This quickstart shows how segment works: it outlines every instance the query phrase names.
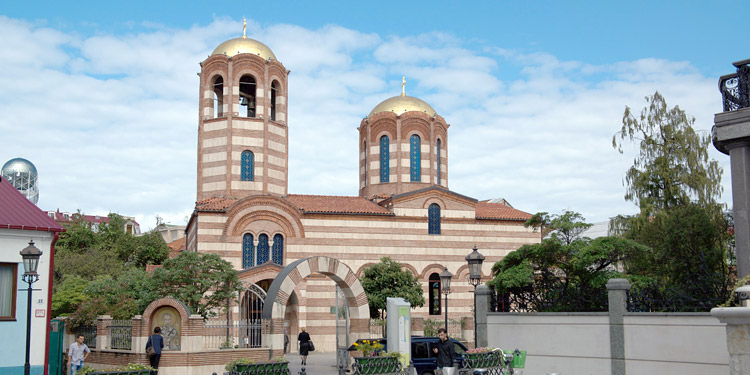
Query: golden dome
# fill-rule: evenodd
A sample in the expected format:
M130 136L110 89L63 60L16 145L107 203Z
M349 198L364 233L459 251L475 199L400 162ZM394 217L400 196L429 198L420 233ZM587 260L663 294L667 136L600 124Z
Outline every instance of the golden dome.
M243 37L231 39L222 43L213 51L212 55L220 55L224 54L230 57L243 53L247 53L257 55L266 60L271 59L276 60L276 57L269 47L262 43L253 39L249 38L243 36Z
M398 115L411 111L416 111L423 112L434 117L437 113L430 105L420 99L402 94L402 95L389 98L379 104L372 110L368 116L368 118L380 112L392 112Z

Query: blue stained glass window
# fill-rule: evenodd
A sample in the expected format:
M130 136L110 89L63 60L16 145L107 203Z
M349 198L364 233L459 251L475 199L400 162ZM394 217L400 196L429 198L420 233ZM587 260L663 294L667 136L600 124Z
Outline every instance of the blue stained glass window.
M389 140L388 136L382 136L380 140L380 182L385 183L389 182Z
M433 203L429 206L428 211L428 234L441 234L441 228L440 208L438 204Z
M283 236L280 234L276 234L273 238L272 255L272 262L279 265L283 265Z
M242 265L242 269L248 268L254 266L253 238L252 234L247 233L243 237L243 242Z
M436 158L437 166L437 184L440 185L441 183L441 141L439 138L437 141L437 154Z
M258 239L257 252L257 264L260 265L265 263L269 261L269 240L268 235L264 234L260 234Z
M420 137L415 134L410 137L410 172L411 178L409 179L413 182L421 182L421 144Z
M248 150L244 150L241 155L241 181L254 181L254 154Z

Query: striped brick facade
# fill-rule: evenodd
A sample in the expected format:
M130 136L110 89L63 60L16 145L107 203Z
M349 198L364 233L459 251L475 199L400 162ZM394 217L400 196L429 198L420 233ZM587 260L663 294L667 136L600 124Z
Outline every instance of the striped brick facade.
M279 61L248 53L213 55L200 64L200 117L198 135L197 205L187 227L187 250L216 254L233 264L243 281L270 286L285 266L307 259L331 259L351 271L339 276L305 260L310 272L301 269L284 276L284 288L276 295L277 313L267 322L275 344L281 343L280 334L287 325L293 349L299 327L306 327L320 351L333 351L335 342L335 284L345 287L350 308L361 309L366 296L354 291L364 268L387 256L399 262L419 280L425 293L425 306L413 308L413 317L442 320L445 307L441 301L441 314L430 315L428 290L429 276L440 273L445 267L454 274L448 308L450 319L472 316L473 289L468 283L468 268L465 258L476 244L486 259L482 270L484 282L489 280L493 264L524 244L539 243L539 235L522 225L531 215L504 204L481 201L448 190L448 123L423 101L403 95L383 101L359 126L359 160L359 190L357 196L324 196L287 194L288 150L287 102L288 72ZM280 265L262 264L243 268L243 249L249 245L245 238L252 238L251 250L257 248L260 236L268 238L268 247L279 246L283 253ZM257 114L252 118L241 115L234 106L238 103L237 85L243 74L252 74L258 83ZM255 182L240 181L241 151L249 147L255 155ZM413 134L420 137L420 181L411 181L410 138ZM380 182L380 139L384 134L391 140L388 148L389 182ZM428 234L428 209L432 205L439 207L440 234ZM220 117L215 111L213 86L217 76L223 77L223 105ZM268 117L270 84L279 81L276 121ZM367 332L368 322L362 311L350 323L351 332ZM240 318L242 306L233 306L232 315ZM388 103L401 106L389 110Z

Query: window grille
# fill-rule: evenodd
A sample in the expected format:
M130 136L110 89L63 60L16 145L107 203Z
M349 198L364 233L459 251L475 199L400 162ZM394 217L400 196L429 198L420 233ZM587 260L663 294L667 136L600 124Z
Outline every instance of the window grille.
M272 259L273 263L280 265L283 265L283 237L280 233L273 236Z
M243 237L243 249L242 268L248 268L254 266L253 240L254 239L252 234L247 233Z
M389 182L389 140L388 136L382 136L380 140L380 182L385 183Z
M268 235L264 234L260 234L259 236L257 248L257 265L261 265L269 261L269 240Z
M254 154L248 150L244 150L241 155L241 181L254 181Z
M433 203L429 206L428 211L428 234L441 234L441 227L440 208L438 204Z
M421 141L419 136L415 134L410 137L410 180L413 182L421 182Z

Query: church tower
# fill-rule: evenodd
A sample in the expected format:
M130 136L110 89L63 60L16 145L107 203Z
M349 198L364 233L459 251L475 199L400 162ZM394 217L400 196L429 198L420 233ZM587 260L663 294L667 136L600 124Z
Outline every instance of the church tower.
M287 122L288 72L267 46L246 36L244 30L242 37L229 40L219 45L208 58L201 63L200 81L197 177L197 201L212 197L241 198L254 195L270 195L283 196L287 194L288 180L288 133Z
M375 199L391 195L404 193L429 187L435 185L448 189L447 152L447 130L449 126L441 116L427 103L417 98L405 95L405 79L402 79L402 95L390 98L377 105L361 123L359 128L360 172L360 196L369 199Z

